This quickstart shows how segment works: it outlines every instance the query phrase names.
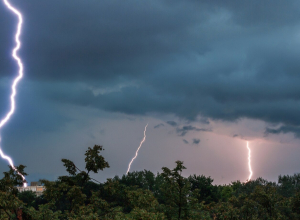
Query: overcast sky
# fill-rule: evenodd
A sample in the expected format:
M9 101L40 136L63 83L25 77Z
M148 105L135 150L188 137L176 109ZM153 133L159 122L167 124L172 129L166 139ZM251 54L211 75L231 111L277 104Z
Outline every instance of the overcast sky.
M1 132L3 151L13 157L15 164L27 165L28 180L33 181L43 178L54 180L57 176L66 174L60 160L65 157L84 168L84 151L95 144L103 145L105 149L103 153L111 167L93 177L104 182L106 178L124 174L143 136L144 127L148 123L147 138L131 168L136 171L145 169L160 173L162 166L173 168L176 160L182 160L187 168L185 175L196 173L212 177L217 185L237 180L245 181L249 175L246 143L247 139L252 150L253 178L261 177L276 181L279 174L292 174L300 171L300 61L300 2L295 0L246 0L214 0L153 0L149 1L131 0L126 1L116 0L53 0L49 1L31 0L10 0L24 15L21 55L25 65L25 76L18 86L17 109L12 119ZM1 3L0 11L0 115L5 115L9 108L10 85L17 72L17 67L9 55L14 44L13 37L17 20ZM0 172L7 171L7 161L0 161Z

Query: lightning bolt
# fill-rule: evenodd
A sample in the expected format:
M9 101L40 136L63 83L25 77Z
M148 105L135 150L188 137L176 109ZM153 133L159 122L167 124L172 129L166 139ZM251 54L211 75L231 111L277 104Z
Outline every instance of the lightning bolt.
M144 133L144 137L139 146L134 157L133 157L128 166L128 168L126 173L127 175L129 171L132 163L136 158L138 155L138 153L143 143L145 142L146 138L146 131L148 124L145 126Z
M251 180L252 174L253 174L251 166L251 149L249 147L249 142L247 141L248 156L248 165L250 174L249 175L247 182Z
M15 41L16 45L13 49L12 52L12 56L18 65L19 69L17 77L14 80L11 87L11 91L10 101L11 103L9 112L6 115L0 122L0 131L4 125L8 122L15 110L15 103L16 89L18 82L22 79L23 75L23 64L21 59L18 55L17 53L19 50L21 46L20 37L22 28L23 20L22 14L15 8L10 4L8 0L3 0L3 2L8 9L15 15L18 17L18 21L17 30L15 36ZM16 169L11 158L8 156L4 154L0 145L0 154L3 159L7 160L12 168L22 177L24 186L25 188L27 185L26 180L24 176ZM0 140L1 142L1 138L0 136Z

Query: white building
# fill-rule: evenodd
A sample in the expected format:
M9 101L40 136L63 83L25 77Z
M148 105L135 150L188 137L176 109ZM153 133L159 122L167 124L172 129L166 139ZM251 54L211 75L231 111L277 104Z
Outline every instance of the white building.
M30 191L34 192L37 196L38 196L42 195L45 190L45 187L38 184L40 183L36 182L31 182L31 185L26 187L17 187L17 188L19 192Z

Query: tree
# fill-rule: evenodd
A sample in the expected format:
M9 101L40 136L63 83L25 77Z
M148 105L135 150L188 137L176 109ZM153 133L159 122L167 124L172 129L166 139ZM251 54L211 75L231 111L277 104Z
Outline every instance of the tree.
M57 181L51 182L44 180L40 181L45 185L46 189L44 193L44 198L48 200L52 206L50 206L56 210L60 210L66 216L75 214L79 212L82 206L89 202L89 198L84 192L86 191L86 187L92 187L90 181L99 182L89 176L90 172L98 173L98 171L109 167L108 163L100 153L103 149L103 146L96 145L92 148L89 147L85 154L86 170L81 170L71 161L67 159L61 159L66 169L70 176L60 176Z
M278 217L278 210L276 209L277 203L279 200L277 190L276 192L276 187L269 183L270 184L268 184L264 186L256 186L256 187L253 193L251 193L250 198L256 202L261 206L261 210L259 212L259 217L262 219L268 218L275 219Z
M300 192L297 192L295 196L292 198L291 202L291 206L292 210L298 218L299 220L300 216Z
M130 172L127 174L122 176L122 178L120 178L117 176L114 177L114 180L116 180L123 184L127 186L138 186L139 188L146 189L152 191L154 190L155 182L156 179L154 174L150 171L145 170L143 171L138 171L140 172L134 171L136 172Z
M221 195L222 201L226 201L230 198L232 197L233 191L232 187L229 185L225 185L219 188L223 189L221 191Z
M0 181L0 190L4 192L10 192L15 195L16 195L18 191L16 187L15 189L15 186L23 186L23 185L26 181L19 175L22 174L23 176L27 176L27 173L25 173L24 169L27 167L23 165L18 165L20 166L16 166L14 170L10 165L9 167L9 171L7 172L3 172L4 176Z
M194 175L192 175L188 177L188 180L191 184L191 190L193 191L197 189L199 192L197 199L200 201L198 202L204 202L207 204L211 203L212 202L217 202L220 195L219 195L217 186L213 186L212 184L213 180L211 177L206 177L203 175L198 175L200 176Z
M30 191L26 191L18 193L18 195L17 195L19 199L27 205L27 207L33 207L35 206L35 202L37 198L36 194L34 192Z
M287 175L280 175L278 178L278 190L281 195L285 197L291 197L295 195L296 193L296 192L300 190L300 174L294 174L293 176Z
M162 171L161 175L165 180L162 186L162 193L165 200L164 202L166 209L165 211L168 218L171 219L175 215L177 219L181 219L184 213L186 216L188 213L188 196L190 193L190 183L187 179L182 176L182 172L185 168L182 161L176 161L176 167L172 170L166 167L162 167L163 173Z
M24 182L22 178L19 174L19 173L24 176L28 175L24 172L25 166L21 165L14 167L17 169L13 169L10 165L9 167L9 171L8 172L4 172L4 176L0 181L0 215L1 219L12 219L16 218L18 214L20 209L25 205L17 196L18 195L18 191L16 187L14 186L22 186Z
M260 178L244 183L237 181L227 185L212 185L213 180L209 177L192 175L187 178L183 177L182 173L185 168L182 161L176 161L176 167L172 169L162 167L163 173L155 175L149 171L132 172L119 178L118 176L101 183L90 177L90 173L96 173L110 166L100 154L103 149L102 146L96 145L92 148L88 148L85 154L85 169L80 169L71 161L67 159L61 159L69 175L59 177L56 181L52 182L44 180L42 182L46 188L43 196L37 197L33 192L25 192L19 193L16 187L22 185L23 181L18 172L26 176L23 165L17 167L18 171L11 168L8 172L4 172L4 176L0 181L0 219L17 219L21 213L24 220L61 220L65 219L74 220L109 220L113 219L118 220L122 219L126 220L139 219L149 220L176 219L196 220L203 219L207 220L214 219L248 220L259 219L265 220L278 219L289 219L293 220L300 219L300 202L299 175L289 176L280 176L278 185Z

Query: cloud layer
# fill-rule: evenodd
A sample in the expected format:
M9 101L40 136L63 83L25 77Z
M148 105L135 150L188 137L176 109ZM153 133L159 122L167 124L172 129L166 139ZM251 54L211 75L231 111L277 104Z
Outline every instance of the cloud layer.
M88 106L96 109L133 115L143 115L151 113L172 114L184 119L195 120L198 116L215 120L234 121L241 118L246 118L262 120L272 125L265 133L293 132L298 134L300 102L300 66L298 60L300 53L299 29L300 2L291 0L283 2L278 0L261 2L257 0L251 1L184 1L159 1L143 2L129 1L125 2L99 1L94 0L86 2L75 0L71 3L55 0L46 2L34 0L25 2L20 0L15 3L24 12L25 26L23 37L23 45L21 54L26 64L26 76L31 85L27 90L36 93L35 97L45 103L68 104L79 106ZM2 83L9 78L16 67L8 55L13 42L11 37L14 30L14 17L1 7L0 20L1 33L0 40L0 78ZM272 126L278 124L285 126L276 132ZM3 92L1 99L5 101L7 93ZM174 127L173 120L166 123ZM1 83L1 89L5 90L5 84Z

